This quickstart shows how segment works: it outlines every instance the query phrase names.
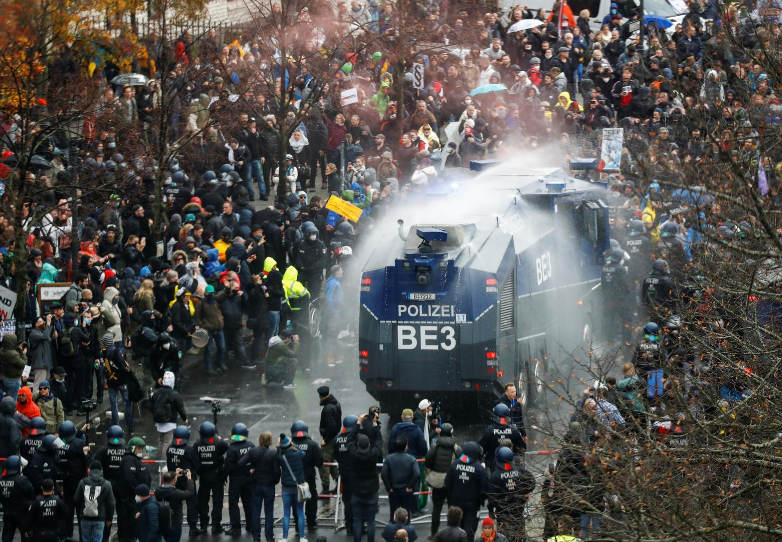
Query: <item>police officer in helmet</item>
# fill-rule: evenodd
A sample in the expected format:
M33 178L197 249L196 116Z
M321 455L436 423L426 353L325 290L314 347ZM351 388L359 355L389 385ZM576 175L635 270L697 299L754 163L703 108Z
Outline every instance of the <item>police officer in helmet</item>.
M619 248L607 250L604 259L604 264L601 271L601 289L602 293L606 326L605 335L608 340L615 340L619 333L623 342L630 341L629 327L630 315L627 308L633 305L628 272L623 263L625 252Z
M468 540L472 540L478 525L478 513L486 497L489 477L480 460L484 452L478 443L471 441L466 443L463 448L463 454L451 465L445 479L445 486L448 491L448 498L449 506L458 506L463 512L461 527L466 531Z
M8 457L3 465L2 477L0 481L0 502L3 508L3 522L2 541L12 541L17 530L19 530L23 541L26 540L26 530L28 510L35 496L32 484L21 472L21 458L17 454Z
M327 248L319 236L317 228L313 222L303 222L301 229L304 238L297 242L292 252L293 263L299 271L298 278L310 292L313 298L317 299L320 295L325 267L327 262Z
M486 429L479 443L485 453L486 466L493 470L495 462L495 452L500 446L500 440L508 438L512 441L515 453L523 453L526 448L526 445L521 434L516 428L511 425L510 417L511 413L507 405L500 403L493 408L494 420Z
M103 473L105 479L112 483L112 487L119 515L120 499L121 497L117 482L122 477L122 460L126 450L124 438L124 432L119 425L110 426L107 432L107 444L100 448L94 458L102 463ZM104 539L108 541L110 534L111 526L109 525L104 528Z
M253 444L247 441L248 429L244 423L238 423L233 426L231 433L231 442L227 451L224 466L224 471L229 481L229 513L231 528L227 534L234 536L241 536L241 519L239 507L240 498L244 509L246 525L252 525L251 473L248 465L240 467L239 460L253 448Z
M357 423L358 417L354 415L348 415L343 419L341 432L334 439L334 457L339 466L339 471L342 481L343 501L345 512L345 523L346 533L349 537L353 535L353 521L352 490L352 464L348 450L348 444L350 431Z
M312 495L317 495L316 478L316 470L323 466L323 458L320 445L311 438L308 434L308 427L303 421L299 420L292 424L291 429L291 439L295 446L301 451L305 453L303 464L305 475L305 479L309 486ZM317 529L317 498L312 498L305 503L305 509L306 521L308 530L313 530ZM300 536L304 537L304 533L300 533ZM296 513L295 507L293 512Z
M646 309L649 313L651 320L660 325L665 322L672 309L674 308L677 297L675 286L673 281L670 277L670 267L666 260L659 259L654 262L649 276L645 278L642 286L641 297Z
M135 517L135 489L140 483L151 487L151 475L142 460L146 447L144 440L138 437L133 437L129 441L121 462L121 475L118 480L113 481L116 505L118 536L120 542L131 542L136 539L137 531Z
M46 422L44 418L40 416L36 416L30 420L28 436L22 438L19 447L20 456L29 462L37 449L41 444L44 437L47 433L46 428Z
M189 444L190 436L190 431L186 426L180 425L174 430L172 442L166 451L167 468L171 472L176 472L176 468L191 472L191 479L195 485L197 481L197 472L200 467L200 461L193 447ZM192 535L199 534L203 531L198 528L198 499L197 495L194 491L186 500L187 504L187 522L189 526L189 533Z
M57 435L45 435L29 463L25 468L25 474L32 484L37 495L42 494L42 485L44 480L49 479L56 481L62 479L59 467L59 455L54 443L57 439Z
M498 520L498 527L506 526L510 527L518 525L518 512L525 509L526 503L536 486L535 477L517 461L517 457L509 447L503 445L495 452L496 466L489 479L489 488L487 493L489 504L489 513ZM522 534L521 539L526 539L523 520L521 522Z
M211 422L203 422L199 428L200 439L193 447L199 461L198 475L199 479L198 498L200 525L201 531L206 531L209 517L209 506L210 494L212 499L212 532L216 534L224 531L221 523L223 506L225 477L223 471L225 455L229 447L228 443L219 437L215 425Z
M77 430L72 421L66 420L58 427L59 436L63 443L59 450L60 469L63 475L63 498L70 511L70 518L72 518L75 510L74 496L80 482L87 474L87 468L92 460L92 456L84 434L81 430L77 435ZM73 530L73 524L71 520L66 527L66 536L71 537ZM89 424L84 424L84 429L89 429Z

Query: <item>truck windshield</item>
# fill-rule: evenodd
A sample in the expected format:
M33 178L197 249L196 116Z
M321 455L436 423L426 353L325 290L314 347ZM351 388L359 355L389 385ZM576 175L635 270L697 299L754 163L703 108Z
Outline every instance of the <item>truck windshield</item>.
M647 15L655 15L659 17L672 17L681 13L676 9L666 0L644 0L644 9Z

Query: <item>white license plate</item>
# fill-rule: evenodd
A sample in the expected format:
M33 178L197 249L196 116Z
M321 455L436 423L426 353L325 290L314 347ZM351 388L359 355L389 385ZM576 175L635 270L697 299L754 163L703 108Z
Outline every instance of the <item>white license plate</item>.
M435 300L436 298L435 293L408 293L408 300L419 301L424 301Z

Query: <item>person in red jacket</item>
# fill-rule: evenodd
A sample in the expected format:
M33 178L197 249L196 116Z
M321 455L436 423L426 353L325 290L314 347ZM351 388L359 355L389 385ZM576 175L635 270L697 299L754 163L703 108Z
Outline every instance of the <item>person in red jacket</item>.
M29 432L29 420L31 420L35 417L41 416L40 409L32 400L32 391L30 387L23 384L18 393L16 407L17 413L25 416L28 420L28 424L25 424L22 430L22 437L28 436Z
M327 157L326 163L340 164L341 146L345 138L347 131L345 124L345 117L340 113L336 114L334 121L330 120L325 113L321 116L328 127L328 140L326 145Z

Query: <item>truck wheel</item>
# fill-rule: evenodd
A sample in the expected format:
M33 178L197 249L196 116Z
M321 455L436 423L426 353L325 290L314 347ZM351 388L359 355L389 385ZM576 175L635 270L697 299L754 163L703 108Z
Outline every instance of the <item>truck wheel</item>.
M321 334L321 313L318 303L311 303L308 309L308 319L310 335L314 338L318 338Z

